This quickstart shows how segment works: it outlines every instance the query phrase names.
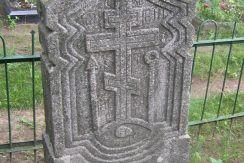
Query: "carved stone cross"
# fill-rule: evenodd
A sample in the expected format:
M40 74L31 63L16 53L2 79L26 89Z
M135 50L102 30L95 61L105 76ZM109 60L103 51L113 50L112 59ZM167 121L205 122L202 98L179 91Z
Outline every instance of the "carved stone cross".
M39 27L40 35L40 40L44 50L42 57L42 67L46 124L46 131L43 136L45 157L46 163L186 163L188 159L190 138L187 134L187 113L188 109L191 71L191 56L186 53L192 45L193 28L190 23L194 13L194 0L47 0L39 0L38 9L41 19Z
M139 48L146 47L155 46L159 45L159 29L155 28L135 30L132 30L132 27L139 27L142 23L142 9L136 9L132 8L130 3L126 1L116 1L116 9L109 10L105 10L104 14L105 24L106 29L112 28L116 31L112 33L103 33L88 35L86 37L87 52L92 53L115 50L116 60L115 70L116 68L116 74L113 74L105 72L104 75L104 81L105 89L107 90L116 92L116 115L115 119L118 121L122 121L131 118L131 94L140 95L140 79L134 78L131 74L131 58L132 52L130 51L134 48ZM97 119L95 123L100 123ZM99 128L99 124L97 124L97 128ZM99 108L92 108L96 110Z

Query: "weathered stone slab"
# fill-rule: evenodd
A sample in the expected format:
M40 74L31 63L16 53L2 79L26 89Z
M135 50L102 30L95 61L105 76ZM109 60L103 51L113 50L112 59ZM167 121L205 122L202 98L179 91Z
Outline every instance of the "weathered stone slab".
M193 28L190 23L194 13L194 0L53 0L42 0L38 4L41 21L39 28L40 32L40 40L44 50L42 57L42 66L45 103L45 110L47 127L44 136L44 145L46 162L63 163L128 163L132 162L147 163L183 163L188 161L189 136L187 134L187 115L190 84L191 66L192 58L187 52L192 44Z

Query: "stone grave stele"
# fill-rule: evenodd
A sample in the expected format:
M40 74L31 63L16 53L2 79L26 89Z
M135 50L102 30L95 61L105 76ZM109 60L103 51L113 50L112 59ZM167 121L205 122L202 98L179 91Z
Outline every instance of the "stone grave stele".
M44 150L46 163L184 163L188 162L189 148L190 139L187 133L188 111L192 58L188 51L192 45L194 30L191 24L191 19L193 18L195 5L194 0L39 0L38 7L41 22L39 26L41 44L43 48L42 61L42 67L46 124L46 131L44 135Z

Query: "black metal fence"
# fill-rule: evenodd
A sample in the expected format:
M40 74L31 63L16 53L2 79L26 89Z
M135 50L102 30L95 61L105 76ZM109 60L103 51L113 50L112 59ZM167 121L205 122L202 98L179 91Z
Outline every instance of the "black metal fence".
M37 150L42 149L42 140L38 140L36 135L37 131L36 124L38 123L36 119L36 95L35 86L36 82L41 82L36 80L35 76L36 72L35 64L40 61L40 55L35 53L35 32L33 31L31 32L32 44L32 51L31 55L12 55L10 57L7 53L6 46L4 38L0 36L2 43L3 51L3 55L0 59L0 66L4 67L5 78L0 80L0 82L4 82L6 86L5 91L6 98L0 100L6 102L6 108L1 111L2 112L6 111L8 116L8 136L8 144L0 144L0 154L4 155L4 156L8 155L10 161L11 161L13 153L17 152L28 151L34 151L34 157L33 161L36 162L36 156ZM210 49L210 58L206 79L206 88L204 92L203 99L201 106L201 112L197 118L193 118L189 123L189 127L194 126L199 126L199 135L201 128L204 124L213 123L216 125L220 121L231 121L232 124L233 119L244 117L244 110L236 112L237 105L241 90L243 70L244 68L244 46L242 49L243 56L240 62L241 62L237 76L236 75L237 85L234 95L234 102L231 110L229 114L222 115L220 114L224 99L225 92L226 82L228 78L228 71L231 67L230 66L231 58L233 54L233 45L241 45L244 41L244 37L235 38L237 32L236 30L237 24L234 22L231 38L225 39L217 39L218 29L217 23L213 21L207 21L202 24L199 29L197 35L196 41L193 46L193 60L194 58L193 67L193 79L196 68L196 59L199 55L198 52L199 48L204 47ZM13 127L11 116L11 104L9 80L9 73L8 64L24 63L25 62L31 64L31 74L32 96L32 101L33 133L33 139L28 141L22 142L14 142L12 138L12 125ZM209 93L215 57L216 57L216 46L228 46L228 52L222 79L222 84L217 107L210 109L214 109L216 114L214 117L209 118L205 118L206 111L207 107L207 103L210 97ZM212 25L213 32L212 33L212 39L203 40L199 38L203 35L205 35L204 30L202 30L206 23Z

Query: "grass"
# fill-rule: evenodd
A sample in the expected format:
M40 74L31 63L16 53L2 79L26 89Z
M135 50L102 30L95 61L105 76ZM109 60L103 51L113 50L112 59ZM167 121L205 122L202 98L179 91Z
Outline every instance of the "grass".
M231 131L230 128L230 121L219 122L217 127L215 127L215 123L201 126L201 134L198 136L197 132L199 128L198 126L190 128L189 131L192 139L191 146L191 152L190 163L200 163L213 162L210 158L224 162L229 163L241 163L244 159L244 140L243 135L244 133L243 118L233 120ZM213 135L213 131L215 131L214 133Z
M189 121L200 120L202 111L203 109L204 97L192 97L190 101L189 116ZM215 118L217 114L219 105L220 97L219 93L215 95L212 95L208 97L206 104L206 107L204 117L203 116L204 119ZM235 96L236 98L236 93L225 93L223 97L223 98L220 110L220 116L223 115L227 115L232 114L234 106ZM235 113L237 113L244 112L244 102L243 104L244 98L244 93L240 93L238 97L237 102Z
M228 127L228 123L225 124L226 128L221 131L216 131L215 136L212 136L211 131L207 130L206 132L210 132L210 134L203 134L197 138L194 137L198 137L192 133L191 138L192 136L191 156L190 163L201 163L212 162L211 159L212 157L213 159L228 163L237 163L242 162L244 158L243 155L244 139L243 141L242 135L244 134L243 130L240 125L239 125L238 129L233 129L230 131ZM241 121L238 122L241 123ZM203 127L202 130L204 130Z
M193 77L198 77L202 79L206 79L210 70L210 63L212 55L212 48L201 47L198 50L195 61L195 66L194 70ZM224 75L226 68L227 59L229 52L229 46L216 46L216 47L214 55L212 67L211 76L220 76ZM229 68L227 73L227 77L235 79L238 78L240 71L244 54L243 49L242 45L233 45L232 50L232 52L229 63Z
M33 104L32 97L32 66L29 62L28 64L24 63L20 63L16 64L8 64L9 76L9 83L10 101L10 105L12 109L28 109L32 107L32 102ZM6 92L6 82L4 66L0 64L0 78L2 82L0 82L0 109L6 108L7 103ZM35 65L35 84L36 99L35 103L39 105L42 101L42 89L41 78L40 67L39 63Z
M232 128L230 131L230 120L228 121L218 122L218 126L215 126L215 123L203 125L201 128L200 136L199 134L198 136L199 126L189 128L189 132L192 138L191 152L191 156L190 163L205 163L207 162L216 163L220 162L235 163L241 162L244 158L244 139L243 137L244 133L244 129L243 122L244 118L233 120L232 124ZM203 103L204 99L202 96L197 98L192 98L190 104L189 121L199 120L201 116ZM208 98L206 106L206 110L204 115L204 119L215 118L217 114L217 110L219 103L220 95L213 95ZM232 114L235 97L235 93L228 93L224 95L222 106L220 110L220 115ZM235 113L244 112L244 93L241 93L238 97Z
M193 77L197 77L202 79L206 79L210 70L210 63L212 55L213 49L213 47L200 47L197 49L197 53L195 63L195 67L193 75ZM230 45L222 45L220 46L216 46L214 53L212 70L210 74L212 75L210 76L221 76L225 73L227 60L230 49ZM230 78L236 79L238 77L242 62L244 57L244 53L243 48L244 43L240 44L234 44L232 47L230 59L228 72L227 73L227 77ZM222 39L231 38L233 29L233 24L229 25L219 27L217 35L217 39ZM211 28L203 28L201 33L200 34L199 40L212 40L214 39L215 31ZM235 37L237 38L240 37L244 37L244 23L238 23L236 29ZM192 48L192 55L194 52Z

